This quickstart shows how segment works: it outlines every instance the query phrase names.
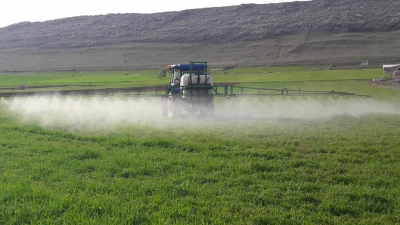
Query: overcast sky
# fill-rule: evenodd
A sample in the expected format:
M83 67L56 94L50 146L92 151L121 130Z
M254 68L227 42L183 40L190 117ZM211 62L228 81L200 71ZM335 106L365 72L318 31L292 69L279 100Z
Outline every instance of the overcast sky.
M213 7L236 5L247 3L263 4L295 1L293 0L174 0L172 1L164 0L84 0L0 0L0 27L7 26L16 23L27 21L33 22L51 20L55 19L85 15L96 15L114 13L148 13L172 11L178 11L186 9ZM306 0L297 0L301 2Z

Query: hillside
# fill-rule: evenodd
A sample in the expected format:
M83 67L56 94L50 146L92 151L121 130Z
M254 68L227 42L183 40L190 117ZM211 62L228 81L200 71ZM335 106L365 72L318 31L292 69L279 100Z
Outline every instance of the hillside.
M308 2L296 2L258 5L254 4L226 7L198 9L150 14L114 14L95 16L85 16L61 19L43 22L24 22L0 28L0 70L11 70L54 69L110 67L119 68L133 66L130 59L138 58L140 62L144 54L148 62L142 65L154 65L153 61L163 61L161 57L153 57L154 51L161 55L173 55L181 53L191 53L193 57L208 60L219 58L217 64L234 64L241 63L258 65L290 62L295 63L317 60L321 61L346 61L358 58L379 59L384 56L389 59L399 54L397 33L400 29L400 13L395 10L400 7L400 1L396 0L315 0ZM333 52L334 57L326 58L326 52L350 47L354 48L354 54L347 53L342 57L340 52ZM220 52L223 46L228 47L236 46L235 49L228 50L227 55ZM59 62L53 65L47 58L63 60L65 64ZM113 56L108 53L103 57L96 56L99 52L104 54L106 50L113 51ZM317 56L305 59L300 52L310 56L321 53L323 57ZM10 57L19 61L17 66L15 61L11 61ZM66 58L74 58L70 64ZM221 57L208 57L211 55L218 55ZM29 58L33 53L35 60ZM96 55L87 54L94 51ZM317 53L306 53L318 50ZM114 61L118 57L118 63ZM177 57L172 59L181 60Z

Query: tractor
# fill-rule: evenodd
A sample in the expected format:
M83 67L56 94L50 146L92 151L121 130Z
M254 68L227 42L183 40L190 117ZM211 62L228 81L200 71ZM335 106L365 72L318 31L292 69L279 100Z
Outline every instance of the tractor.
M163 114L171 118L178 118L184 115L199 117L209 117L213 115L214 111L213 82L210 71L206 62L191 62L188 64L180 64L168 65L166 72L170 72L171 76L170 84L166 87L166 93L162 98Z

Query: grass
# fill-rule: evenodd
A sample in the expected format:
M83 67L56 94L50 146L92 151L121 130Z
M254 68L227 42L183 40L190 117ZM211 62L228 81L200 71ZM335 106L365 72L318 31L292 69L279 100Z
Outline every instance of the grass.
M34 86L39 85L86 85L90 84L95 87L120 87L141 86L163 84L169 83L169 78L164 78L160 80L157 76L160 71L148 70L143 71L120 71L98 72L75 72L41 73L0 74L0 82L3 87L16 87L22 84ZM299 67L273 67L269 68L262 67L258 68L241 68L224 71L218 71L217 69L213 75L214 82L284 82L325 81L336 80L367 79L380 78L383 72L378 69L348 70L322 70L314 71Z
M291 90L300 90L311 91L309 90L347 92L368 95L380 99L395 99L399 97L398 91L389 89L383 90L377 87L370 87L365 81L381 77L385 73L379 69L326 70L298 67L256 67L254 68L236 68L224 71L216 70L213 73L213 80L217 83L243 83L239 86L251 87L270 88L282 89L287 87ZM159 79L157 76L160 71L146 70L144 71L120 71L98 72L73 72L43 73L31 74L27 73L17 74L0 74L0 82L3 88L15 88L22 84L29 86L62 85L67 85L63 87L51 87L34 90L41 91L49 90L53 91L68 90L91 89L134 87L157 85L164 85L169 83L169 78ZM1 90L8 92L9 90Z
M166 121L159 128L149 125L121 126L110 129L100 129L95 127L69 132L63 127L46 129L35 123L21 123L18 116L9 114L4 107L0 108L0 224L400 224L400 146L398 139L398 128L400 124L400 115L337 116L331 119L307 120L212 120L204 121L190 120ZM276 78L275 84L259 83L266 86L284 84L293 87L314 87L323 88L342 87L344 91L351 87L363 92L371 92L383 98L398 92L380 89L358 81L309 81L301 83L290 81L287 68L282 73L277 70L271 78L269 74L258 76L255 68L247 77L262 82ZM216 80L229 80L226 74L216 75ZM245 70L239 71L244 76ZM342 71L345 75L350 71Z
M384 89L370 85L366 81L381 77L386 73L379 69L360 69L338 70L314 70L309 68L295 67L272 67L270 68L244 68L234 69L226 71L218 72L213 76L214 82L244 82L239 86L258 88L270 88L277 89L288 88L291 90L296 91L300 89L304 91L329 91L333 90L337 92L347 92L371 96L376 99L385 100L394 100L400 97L400 92L393 89ZM234 93L239 93L239 88ZM245 82L253 82L249 84Z
M332 90L339 92L344 92L355 93L361 95L367 95L372 97L378 100L389 100L394 101L400 97L400 92L397 90L389 88L385 89L375 86L373 86L365 81L349 80L347 81L340 80L336 81L315 81L293 82L270 82L262 83L242 84L238 86L257 88L268 88L277 89L288 88L295 93L300 89L302 91L321 91L328 92ZM240 93L240 89L234 89L235 93ZM254 90L247 93L256 93L256 91ZM222 87L219 93L223 91Z
M363 224L367 223L394 224L398 221L400 213L399 169L400 149L397 139L397 128L400 124L400 116L368 116L360 118L342 117L331 120L312 121L250 122L222 122L180 130L170 128L162 130L149 127L121 127L117 130L101 133L67 133L56 130L45 130L33 124L23 126L6 116L2 116L0 129L4 135L0 139L1 148L0 224L194 224L199 223L204 224Z
M385 72L379 69L360 69L338 70L315 70L299 67L276 67L265 68L262 67L258 68L245 68L233 69L225 71L218 71L213 78L215 82L227 82L225 81L234 82L275 82L279 81L290 82L318 81L347 80L364 80L366 79L371 80L375 78L381 78Z
M93 87L101 88L110 87L123 87L142 86L160 84L164 84L166 81L160 81L157 76L160 71L146 70L144 71L120 71L98 72L63 72L41 73L30 73L8 74L0 74L0 82L2 87L16 87L19 85L24 84L28 86L62 85L83 85L86 89L89 84ZM77 87L73 88L77 90Z

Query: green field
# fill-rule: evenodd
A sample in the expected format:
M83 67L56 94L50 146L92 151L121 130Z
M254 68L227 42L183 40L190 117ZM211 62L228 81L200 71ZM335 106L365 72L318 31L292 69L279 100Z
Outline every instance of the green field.
M83 85L83 88L90 83L92 87L126 87L165 84L169 83L169 78L163 78L160 80L157 76L160 71L150 70L146 71L120 71L98 72L68 72L46 73L38 73L0 74L0 88L13 87L23 84L29 86L52 85ZM256 82L260 83L267 82L269 83L274 82L279 84L275 85L280 88L279 83L283 82L292 83L308 81L323 81L327 82L341 80L369 80L382 77L385 73L379 69L347 70L323 70L310 68L296 67L277 67L259 68L238 68L227 70L212 69L212 73L214 82L241 82L245 83L252 82Z
M398 137L400 122L398 103L392 100L400 96L400 91L371 85L364 81L383 76L379 69L363 70L312 71L306 68L248 68L214 72L216 82L256 82L246 86L333 90L372 95L373 100L357 99L338 101L319 99L280 98L276 100L259 101L275 107L270 109L260 106L261 119L245 117L247 111L242 108L223 108L223 99L218 99L220 114L225 110L241 113L239 117L226 117L204 120L190 118L175 120L158 117L156 113L122 104L132 102L124 99L108 99L96 101L89 99L48 100L44 99L1 99L0 107L0 224L400 224L400 144ZM91 83L95 86L153 85L166 83L169 79L158 80L156 71L123 71L110 74L104 73L8 74L0 75L1 86L78 84ZM96 111L83 107L89 104L108 107ZM107 123L107 117L120 121L110 126L101 126ZM324 116L338 106L344 107L331 116ZM104 115L109 112L118 111L124 108L111 118ZM63 112L62 116L57 117L46 112ZM96 115L102 115L96 120L91 119ZM64 122L50 124L58 119ZM16 107L17 101L23 101Z
M212 69L213 78L215 83L234 83L237 85L248 87L275 88L279 89L288 88L292 90L296 90L300 89L306 91L310 90L325 91L349 92L364 95L369 95L377 99L388 99L393 100L400 96L399 92L391 89L385 89L373 87L366 82L373 79L382 77L386 74L379 68L367 69L331 70L323 70L318 67L256 67L252 68L236 68L228 70ZM157 78L160 71L152 70L142 70L140 71L120 71L98 72L78 72L34 73L0 74L0 92L9 92L11 88L15 88L14 92L21 92L16 88L23 85L29 88L23 91L50 91L73 90L114 88L137 87L145 86L164 85L169 83L169 78ZM31 87L50 86L55 85L55 87L37 88L30 88Z

